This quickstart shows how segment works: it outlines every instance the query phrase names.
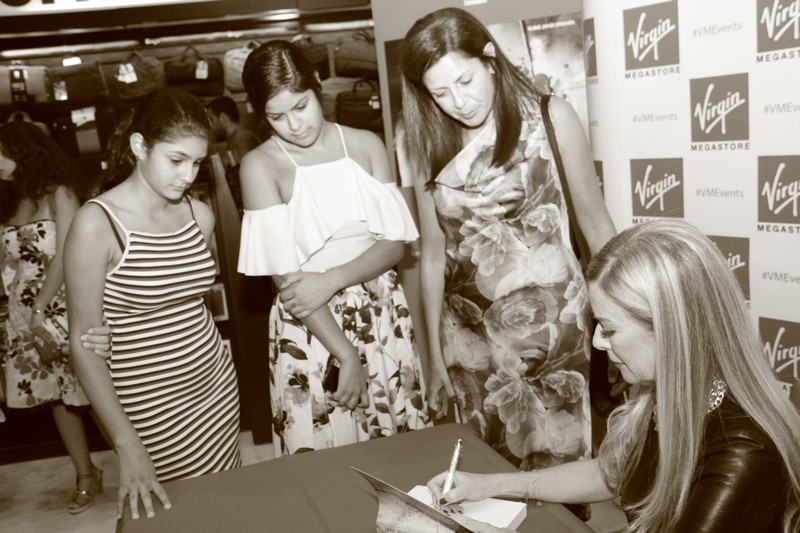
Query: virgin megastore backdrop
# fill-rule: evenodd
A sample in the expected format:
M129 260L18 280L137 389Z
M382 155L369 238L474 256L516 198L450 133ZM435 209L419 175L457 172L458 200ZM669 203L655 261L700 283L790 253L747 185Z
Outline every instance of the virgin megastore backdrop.
M800 144L800 0L673 0L665 2L634 0L583 0L584 51L586 59L590 135L598 173L602 175L606 200L618 229L655 217L678 217L687 219L708 234L720 248L741 285L761 334L764 353L787 393L800 406Z

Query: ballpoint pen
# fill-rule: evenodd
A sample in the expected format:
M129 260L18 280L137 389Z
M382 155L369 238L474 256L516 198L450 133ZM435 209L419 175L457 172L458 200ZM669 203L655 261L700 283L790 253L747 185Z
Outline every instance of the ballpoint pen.
M454 481L454 477L462 445L462 440L459 438L456 443L454 449L450 464L447 473L443 486L442 491L442 497L451 489Z

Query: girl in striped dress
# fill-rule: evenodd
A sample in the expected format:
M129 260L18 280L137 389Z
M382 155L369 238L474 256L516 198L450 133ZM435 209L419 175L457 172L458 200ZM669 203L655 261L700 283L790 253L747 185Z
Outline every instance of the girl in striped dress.
M215 266L207 245L214 228L213 212L202 202L193 203L186 194L208 149L209 128L202 102L178 88L155 91L140 101L116 147L112 145L109 178L121 175L126 179L79 209L66 243L65 266L71 328L81 332L105 318L111 328L112 352L107 361L84 348L76 337L71 344L76 370L89 398L112 438L120 463L120 484L117 501L118 513L121 517L126 496L129 500L132 518L138 518L138 501L140 497L148 517L154 515L151 490L167 509L172 504L160 483L238 467L239 400L234 366L202 298L215 278Z

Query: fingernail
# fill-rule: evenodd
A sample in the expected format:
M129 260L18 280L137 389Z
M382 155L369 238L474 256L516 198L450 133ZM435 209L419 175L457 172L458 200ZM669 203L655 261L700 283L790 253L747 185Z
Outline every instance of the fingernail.
M147 518L152 518L154 515L154 513L148 513L147 516Z
M163 507L168 510L169 509L171 509L171 504L168 504Z
M80 338L81 341L86 341L88 337L86 336L88 335L82 335Z
M82 346L85 348L89 348L90 347L88 342L83 342Z

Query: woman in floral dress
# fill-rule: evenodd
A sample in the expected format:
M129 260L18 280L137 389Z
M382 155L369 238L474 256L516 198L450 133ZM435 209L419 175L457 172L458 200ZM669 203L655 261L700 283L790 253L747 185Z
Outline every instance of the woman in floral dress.
M406 300L392 267L402 257L405 242L419 237L411 215L390 175L385 147L375 134L327 122L322 114L320 81L298 48L285 41L270 41L249 54L243 70L244 85L257 112L264 114L272 137L244 157L240 171L244 204L239 270L248 275L272 275L280 293L271 311L269 339L274 446L278 454L289 454L349 444L430 426L420 365ZM339 383L323 386L329 363L338 369Z
M67 324L62 257L64 239L86 189L71 161L58 145L35 125L19 121L0 126L0 229L2 240L0 251L0 265L9 299L9 317L6 323L7 343L3 364L8 408L25 409L47 405L51 407L57 427L77 472L76 488L67 506L70 513L79 513L91 506L95 492L102 489L102 471L92 465L81 412L77 408L90 404L73 370L71 357L67 356L45 364L33 345L32 332L50 335L44 324L47 319L66 333Z
M503 54L486 28L474 17L461 9L449 8L434 12L417 21L405 37L402 51L404 136L399 155L401 171L413 173L422 234L421 277L433 372L429 386L430 402L441 416L446 408L444 394L455 399L461 421L473 425L488 443L521 468L528 469L587 456L590 451L590 420L588 404L587 293L580 267L569 241L569 221L558 177L541 118L537 96L530 82ZM563 99L552 98L551 109L580 226L594 252L615 232L597 183L587 141L575 112Z

